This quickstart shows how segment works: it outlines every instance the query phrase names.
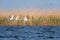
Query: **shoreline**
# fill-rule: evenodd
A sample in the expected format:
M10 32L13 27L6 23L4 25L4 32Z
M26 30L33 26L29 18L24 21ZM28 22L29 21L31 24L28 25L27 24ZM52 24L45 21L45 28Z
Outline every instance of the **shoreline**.
M11 26L15 25L14 26L20 25L18 26L60 26L60 11L9 11L11 12L7 11L3 11L1 12L0 10L0 26L5 26L3 25L9 26L7 25ZM27 23L23 23L22 20L14 21L10 21L9 19L9 15L10 17L13 13L14 16L19 16L21 20L24 16L28 16L29 17L29 21ZM49 19L50 21L48 21ZM50 19L51 17L51 20ZM1 21L1 19L2 19L2 20ZM5 21L4 22L4 20L5 20ZM43 20L43 21L42 22L42 20ZM51 24L51 22L52 22L52 23Z
M60 26L60 17L52 16L46 16L48 17L44 17L34 18L34 17L29 19L27 22L23 22L23 20L11 20L4 18L0 18L0 26Z
M20 27L49 27L47 26L17 26ZM4 26L0 26L1 27L8 27L6 25ZM57 27L55 26L48 26L51 27ZM8 26L11 27L13 26ZM14 27L16 27L15 25ZM60 27L59 25L58 27Z

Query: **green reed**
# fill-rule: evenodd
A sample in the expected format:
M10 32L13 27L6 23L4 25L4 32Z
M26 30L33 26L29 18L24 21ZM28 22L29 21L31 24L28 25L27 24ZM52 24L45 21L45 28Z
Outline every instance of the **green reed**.
M56 16L49 16L43 17L45 16L41 16L37 18L36 18L32 16L31 19L28 15L27 18L28 16L28 20L25 24L28 26L32 25L35 26L48 25L52 25L50 26L55 25L60 25L60 17ZM17 20L9 20L8 18L4 17L0 17L0 25L5 25L3 24L8 25L12 25L14 22L16 25L23 26L24 22L23 21L21 17L21 19L16 21ZM16 22L17 22L17 23L16 24Z

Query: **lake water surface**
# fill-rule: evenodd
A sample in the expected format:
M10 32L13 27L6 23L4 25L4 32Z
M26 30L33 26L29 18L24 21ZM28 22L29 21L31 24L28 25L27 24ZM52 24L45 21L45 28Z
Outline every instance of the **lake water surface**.
M0 26L0 40L60 40L60 26Z

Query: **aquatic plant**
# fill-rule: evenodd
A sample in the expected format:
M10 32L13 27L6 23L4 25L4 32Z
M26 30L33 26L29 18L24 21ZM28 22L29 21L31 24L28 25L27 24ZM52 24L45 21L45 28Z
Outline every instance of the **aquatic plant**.
M0 24L4 24L3 25L8 23L8 19L4 17L0 17Z
M31 21L33 26L35 26L36 23L37 25L36 20L32 15L32 20Z
M9 20L8 18L4 17L0 17L0 25L16 25L21 26L25 25L28 26L32 25L35 26L48 25L52 26L53 25L60 25L60 17L56 16L49 16L43 17L45 16L41 16L37 18L36 18L32 16L31 18L28 16L27 15L28 21L24 23L22 18L19 20Z
M22 20L18 20L17 23L18 27L20 25L21 27L23 23Z

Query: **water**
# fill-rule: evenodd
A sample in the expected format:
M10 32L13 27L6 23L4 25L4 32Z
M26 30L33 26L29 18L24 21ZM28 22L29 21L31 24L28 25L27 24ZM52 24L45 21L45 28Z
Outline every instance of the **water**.
M60 26L33 26L35 27L31 26L0 26L0 40L60 40Z

